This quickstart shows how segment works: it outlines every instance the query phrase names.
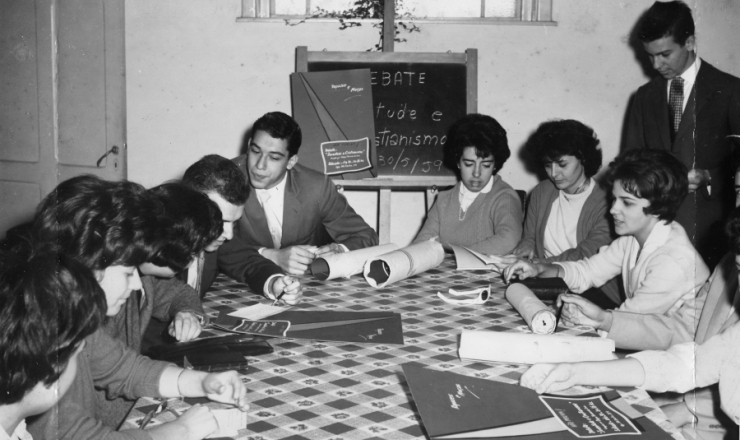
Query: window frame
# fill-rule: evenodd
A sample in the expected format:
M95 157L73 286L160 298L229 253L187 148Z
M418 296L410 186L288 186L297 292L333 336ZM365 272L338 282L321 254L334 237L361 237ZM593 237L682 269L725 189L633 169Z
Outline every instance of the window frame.
M512 18L492 17L446 18L414 18L409 20L419 23L437 23L489 25L556 25L552 18L552 0L516 0L517 6L516 16ZM283 22L287 20L303 20L304 16L284 15L278 15L274 14L276 0L241 0L241 16L237 18L237 22L268 21ZM309 18L304 21L317 23L326 22L338 22L337 18ZM344 21L352 22L381 23L381 19L352 19ZM481 0L481 16L485 10L485 0ZM310 9L309 2L307 0L307 9ZM311 15L308 10L306 16Z

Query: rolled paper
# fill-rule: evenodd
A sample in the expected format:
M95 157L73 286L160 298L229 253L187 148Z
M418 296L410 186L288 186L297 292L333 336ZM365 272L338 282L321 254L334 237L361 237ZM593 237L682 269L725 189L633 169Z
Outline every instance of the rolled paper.
M550 334L554 332L557 326L557 318L550 308L537 298L535 294L528 288L522 284L511 284L506 290L505 297L517 311L535 334Z
M337 253L315 259L312 263L310 267L313 276L322 281L343 277L348 278L363 271L363 267L368 259L382 255L400 248L397 244L390 243L382 245L361 249L343 253Z
M460 337L459 355L462 360L496 362L522 364L597 361L614 359L615 341L607 338L580 336L571 336L559 334L542 335L529 333L522 333L487 331L473 331L463 330Z
M444 256L444 249L439 242L431 240L413 244L409 246L368 260L365 264L363 272L365 279L372 287L381 288L438 266L442 263Z
M440 292L437 292L437 296L444 301L450 304L457 305L478 305L483 304L490 298L492 285L467 291L457 291L453 289L448 289L448 294L452 296L453 298L447 296Z

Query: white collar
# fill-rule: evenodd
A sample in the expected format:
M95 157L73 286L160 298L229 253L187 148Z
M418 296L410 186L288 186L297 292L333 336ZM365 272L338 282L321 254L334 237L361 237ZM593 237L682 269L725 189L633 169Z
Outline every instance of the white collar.
M671 223L661 220L653 226L653 228L644 245L640 253L640 257L643 258L650 254L667 242L672 229Z
M700 58L696 55L695 61L679 76L688 84L694 84L696 80L700 66Z
M274 194L280 194L280 195L284 194L284 191L287 184L287 176L288 172L286 172L283 177L281 181L274 187L269 189L255 189L255 192L261 205L263 204L264 197L268 195L272 196Z
M475 198L479 194L486 194L490 192L494 183L499 176L494 174L489 180L487 184L479 191L475 192L468 190L464 183L460 181L460 195L464 198Z

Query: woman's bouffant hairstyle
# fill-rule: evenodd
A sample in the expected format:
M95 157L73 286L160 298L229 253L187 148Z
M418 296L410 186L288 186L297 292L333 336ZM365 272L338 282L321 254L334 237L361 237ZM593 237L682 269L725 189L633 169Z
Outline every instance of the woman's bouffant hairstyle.
M161 267L168 267L177 273L185 269L195 255L204 250L207 245L217 239L223 231L223 224L222 215L218 205L205 195L180 182L168 182L148 190L162 205L164 209L165 223L171 225L166 232L159 237L160 244L155 246L157 250L149 262Z
M618 180L625 191L637 197L647 199L651 205L643 209L646 215L656 215L659 219L670 222L675 219L676 213L688 193L688 170L676 157L664 150L648 149L630 149L620 154L610 165L610 169L607 175L607 183L611 186Z
M535 161L543 164L556 161L566 155L573 156L579 160L584 168L584 172L587 177L592 177L597 173L602 164L602 152L599 148L600 142L592 128L576 120L555 120L542 123L529 140L527 148Z
M0 406L18 402L40 382L47 386L57 381L67 366L69 361L84 339L100 327L105 319L106 297L91 271L81 263L63 254L58 254L47 247L37 253L29 252L30 260L17 253L0 253L0 390Z
M445 156L447 164L451 169L456 169L466 147L475 147L477 157L482 158L493 156L494 160L494 175L498 172L510 156L506 130L491 116L480 114L468 114L454 123L450 128L445 146Z
M74 258L92 270L103 270L112 265L137 266L148 261L156 251L157 239L170 226L162 223L162 206L141 185L126 181L106 181L92 175L81 175L62 182L40 203L33 221L32 234L35 242L55 244L58 251Z

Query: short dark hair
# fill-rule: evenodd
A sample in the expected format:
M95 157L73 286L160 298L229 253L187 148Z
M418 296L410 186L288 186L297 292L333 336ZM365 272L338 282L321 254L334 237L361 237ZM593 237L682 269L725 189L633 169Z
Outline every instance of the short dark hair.
M695 34L695 25L692 16L691 8L683 2L676 0L677 1L663 2L656 1L643 15L640 20L637 30L637 35L641 42L648 43L665 37L672 36L674 41L681 46L684 46L688 38Z
M730 249L735 255L740 255L740 207L736 207L732 212L726 222L725 231L729 239L730 243Z
M185 171L182 182L203 194L215 193L233 205L240 206L245 204L249 194L249 185L244 174L234 162L215 154L205 156L193 164Z
M105 319L106 297L91 271L73 258L53 252L45 251L26 260L17 254L4 253L0 259L0 335L0 406L18 402L40 382L47 386L58 380L72 356L84 339L100 327Z
M255 121L252 128L252 137L259 131L263 131L274 138L284 140L288 143L287 147L290 158L297 154L302 142L302 134L301 129L297 122L290 116L281 112L270 112L265 114Z
M508 146L506 130L491 116L476 113L467 115L454 122L450 128L445 146L445 155L449 166L455 169L466 147L475 147L477 157L482 158L493 156L494 160L494 175L499 171L510 156L510 151Z
M149 262L162 267L168 267L177 273L185 269L194 255L204 250L207 245L218 238L223 230L222 214L217 204L211 200L204 194L180 182L168 182L148 190L163 206L164 222L168 227L159 238L161 245L154 247L158 249Z
M75 258L92 270L103 270L109 266L118 265L134 267L148 261L156 251L156 236L160 235L162 207L141 185L126 181L106 181L92 175L81 175L62 182L40 203L33 221L33 237L38 242L54 243L59 251Z
M644 209L645 214L656 215L659 219L670 222L675 219L676 213L688 193L688 169L678 159L667 151L654 149L629 149L618 156L610 165L610 169L606 180L611 187L618 179L624 190L637 197L646 199L650 202L650 206Z
M576 120L553 120L542 123L530 139L528 148L536 161L542 163L553 162L566 155L573 156L579 160L584 168L585 175L590 178L597 173L602 164L602 152L599 148L600 141L592 128Z

